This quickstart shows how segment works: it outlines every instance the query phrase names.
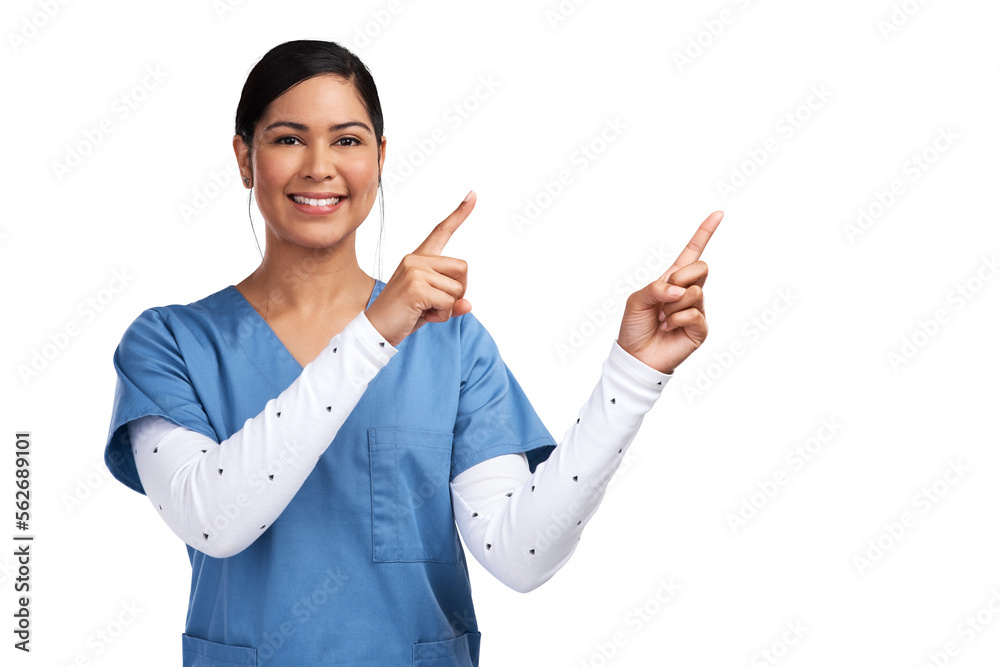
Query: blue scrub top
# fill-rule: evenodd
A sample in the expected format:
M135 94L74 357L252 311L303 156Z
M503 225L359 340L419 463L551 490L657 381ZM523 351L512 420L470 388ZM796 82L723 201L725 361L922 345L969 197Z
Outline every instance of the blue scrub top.
M470 313L442 323L427 323L397 345L398 353L378 373L291 503L251 546L234 556L217 560L187 545L192 571L188 614L182 641L185 667L362 665L369 666L469 667L478 665L480 635L475 616L466 561L452 513L449 481L478 462L503 454L526 452L532 472L556 444L499 354L497 346L482 324ZM131 489L144 494L128 441L127 422L148 415L158 415L222 443L298 377L303 368L234 285L196 302L146 309L128 327L114 355L117 384L104 460L113 476ZM366 309L386 284L378 280Z

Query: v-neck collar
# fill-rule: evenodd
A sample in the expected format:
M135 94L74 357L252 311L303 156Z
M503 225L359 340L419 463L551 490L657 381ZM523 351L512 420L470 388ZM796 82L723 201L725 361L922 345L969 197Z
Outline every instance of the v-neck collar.
M230 303L234 328L232 332L243 347L252 362L268 380L280 383L279 389L290 384L305 369L291 353L270 326L237 288L230 284L219 293ZM370 308L372 304L385 285L383 281L377 279L365 309Z

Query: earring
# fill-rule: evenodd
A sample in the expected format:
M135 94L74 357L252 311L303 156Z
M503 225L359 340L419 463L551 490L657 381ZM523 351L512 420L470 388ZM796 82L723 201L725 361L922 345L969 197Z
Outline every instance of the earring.
M250 182L250 180L249 178L244 176L243 181L245 185L249 186Z

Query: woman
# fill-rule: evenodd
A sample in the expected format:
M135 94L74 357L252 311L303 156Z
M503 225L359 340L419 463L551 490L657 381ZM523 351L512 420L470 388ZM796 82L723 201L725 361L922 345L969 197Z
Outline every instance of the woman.
M158 514L186 544L193 569L187 623L182 637L184 665L478 665L480 639L459 532L482 565L514 590L529 591L547 580L568 560L637 428L677 366L707 337L701 290L708 267L697 259L722 215L709 216L668 273L628 298L621 329L592 396L557 447L465 299L467 263L441 254L447 241L476 205L472 192L383 283L360 270L355 253L355 233L374 205L386 153L381 109L372 76L356 56L333 42L297 41L276 46L250 71L237 109L234 147L245 186L253 191L266 224L266 252L252 275L195 303L147 309L129 326L114 356L118 381L105 459L115 478L149 498Z

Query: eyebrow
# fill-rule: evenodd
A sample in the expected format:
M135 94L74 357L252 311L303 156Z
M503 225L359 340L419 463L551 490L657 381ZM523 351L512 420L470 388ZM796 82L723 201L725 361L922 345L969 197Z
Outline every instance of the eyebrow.
M349 121L343 123L331 125L328 130L331 132L337 132L352 127L359 127L368 131L369 133L374 134L370 127L365 123L358 121ZM303 132L308 131L308 127L303 124L290 121L278 121L266 127L263 132L267 132L278 127L287 127L297 131Z

